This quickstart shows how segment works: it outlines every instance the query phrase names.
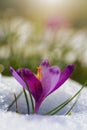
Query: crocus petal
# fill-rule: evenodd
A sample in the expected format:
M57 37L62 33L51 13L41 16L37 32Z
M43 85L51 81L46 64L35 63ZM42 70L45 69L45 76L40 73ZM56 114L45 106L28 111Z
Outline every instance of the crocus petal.
M48 94L49 93L53 90L57 83L60 77L60 69L56 66L52 66L54 67L48 67L50 68L46 69L46 72L44 68L44 72L42 67L41 79L41 82L43 89L44 96L47 96Z
M36 102L39 100L41 95L43 91L42 86L40 82L37 78L29 69L24 68L22 69L23 75L27 83L30 90L30 91L35 99Z
M25 88L23 89L27 89L27 87L25 83L18 73L11 67L10 66L10 71L12 74L14 78L15 76L15 79Z
M40 65L42 67L46 69L46 68L50 67L50 65L48 59L46 59L42 61Z
M18 68L20 69L17 69L16 71L20 77L24 80L22 69Z
M66 67L65 68L61 73L60 78L58 82L54 88L49 94L56 90L58 88L69 78L72 73L74 69L74 65L69 65Z
M28 86L32 94L35 99L35 101L39 101L37 100L39 99L42 92L42 87L40 82L33 73L29 70L24 68L25 69L18 69L17 72L11 67L10 66L10 70L12 74L15 78L24 88L24 89L28 89ZM27 86L26 84L27 82Z
M47 68L44 68L44 72L42 67L41 78L41 84L43 88L43 93L42 93L40 98L39 99L37 103L36 101L35 108L35 113L37 113L40 106L43 101L49 94L54 88L56 85L59 79L60 75L60 69L56 66L52 66L54 67L48 67L48 70ZM46 72L45 70L46 69Z

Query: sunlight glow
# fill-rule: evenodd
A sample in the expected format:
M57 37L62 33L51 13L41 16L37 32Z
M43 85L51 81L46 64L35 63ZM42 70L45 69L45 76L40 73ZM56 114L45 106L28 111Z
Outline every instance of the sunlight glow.
M63 0L41 0L42 2L46 4L53 5L59 3L63 2L61 1Z

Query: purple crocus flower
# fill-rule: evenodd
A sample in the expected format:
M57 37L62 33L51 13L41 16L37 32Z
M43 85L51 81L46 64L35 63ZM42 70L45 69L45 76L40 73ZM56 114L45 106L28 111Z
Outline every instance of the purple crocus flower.
M37 113L42 102L47 96L53 92L63 84L70 76L74 69L74 65L69 65L65 67L63 71L60 71L59 67L57 66L53 66L51 67L48 60L43 60L39 67L37 68L38 70L38 72L36 76L33 72L26 68L20 69L19 68L16 72L11 66L10 69L10 70L12 74L15 78L24 88L24 89L28 89L26 84L25 81L27 82L29 89L31 93L35 100L35 107L34 112Z

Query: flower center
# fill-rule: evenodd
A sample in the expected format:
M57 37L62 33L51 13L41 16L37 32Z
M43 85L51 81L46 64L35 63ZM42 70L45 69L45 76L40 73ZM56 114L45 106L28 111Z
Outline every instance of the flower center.
M37 71L38 69L37 73L37 77L40 81L41 75L41 71L42 69L40 65L38 68L37 66Z

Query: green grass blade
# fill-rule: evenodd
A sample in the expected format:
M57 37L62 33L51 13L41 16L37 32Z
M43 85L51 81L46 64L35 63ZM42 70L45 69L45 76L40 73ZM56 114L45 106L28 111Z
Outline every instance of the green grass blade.
M76 104L79 98L80 94L81 93L79 93L75 101L71 107L65 114L65 115L69 115L69 114L73 108ZM85 87L87 84L87 80L84 84Z
M19 113L18 110L17 98L15 93L14 92L14 96L16 104L16 113Z
M32 108L32 113L34 113L34 104L32 96L28 85L26 81L25 79L25 81L28 91L30 97Z
M29 102L28 99L27 94L24 88L23 90L24 94L27 106L28 114L30 114Z
M83 86L75 95L68 99L64 102L52 110L46 113L44 114L46 115L50 115L48 114L52 115L56 114L58 112L62 109L71 101L82 91L85 86Z
M34 113L34 103L30 90L27 82L22 71L22 68L21 70L22 75L24 78L24 82L26 83L26 87L27 87L30 98L32 107L32 113Z
M66 104L64 103L70 100L70 98L68 99L62 103L61 104L50 111L44 114L45 115L49 115L58 108L62 108L60 107L64 104Z
M32 107L32 113L34 113L34 102L32 96L30 92L30 90L28 90L31 101Z
M15 98L9 106L8 105L7 111L11 110L10 109L14 104L16 101L15 100ZM23 93L23 91L19 93L17 97L16 95L16 100L18 100Z
M82 91L83 87L76 93L76 94L69 99L69 101L65 102L61 107L56 109L55 111L50 114L53 115L60 111L62 109L70 102Z
M80 92L72 106L70 108L65 114L65 115L69 115L69 114L76 104L79 98L80 94Z

